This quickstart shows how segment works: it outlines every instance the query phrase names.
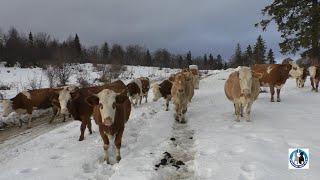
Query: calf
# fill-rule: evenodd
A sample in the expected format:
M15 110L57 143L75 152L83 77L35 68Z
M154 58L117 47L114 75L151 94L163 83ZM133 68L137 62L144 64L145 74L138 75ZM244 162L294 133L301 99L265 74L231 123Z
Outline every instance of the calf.
M111 88L109 89L105 89L100 92L96 94L93 94L85 99L90 106L94 107L93 112L93 116L97 125L99 126L99 131L104 144L103 146L105 153L104 159L109 165L109 155L108 151L110 142L115 135L114 143L116 147L116 159L118 163L121 159L120 150L121 147L122 137L124 130L125 124L128 120L130 115L131 109L131 104L129 99L126 95L126 93L122 94L123 93L115 93L123 89Z
M173 104L175 105L175 120L181 123L185 123L185 114L187 111L187 107L189 100L189 93L187 89L188 83L186 80L188 78L186 78L184 73L179 73L175 76L175 80L173 83L171 91Z
M164 110L168 111L169 109L169 103L171 99L172 96L171 95L172 82L168 80L165 80L159 84L154 84L152 88L154 97L153 96L153 101L156 101L162 97L165 99L166 103L166 109Z
M66 88L59 92L55 98L54 102L61 105L61 113L64 114L68 114L70 113L75 120L77 120L81 121L81 124L80 129L81 133L79 138L79 142L80 141L84 140L84 134L86 127L89 129L90 134L92 134L92 131L90 118L92 115L93 111L93 107L88 105L89 104L85 101L87 97L91 96L92 93L97 93L103 90L103 89L116 87L119 89L126 89L125 85L122 81L118 80L119 81L112 82L112 83L101 86L96 86L78 89L74 89Z
M127 85L128 93L128 97L129 97L131 102L133 103L131 104L137 105L139 101L141 105L142 95L142 83L140 79L135 79L128 84Z
M252 70L255 76L259 77L260 85L263 87L270 87L271 98L271 102L274 102L274 92L275 94L274 88L278 89L277 90L277 102L281 101L280 97L280 93L281 89L289 77L289 73L292 69L292 65L290 64L255 64L257 65L253 65Z
M140 103L141 105L142 97L146 98L145 99L145 103L147 103L148 94L150 87L150 82L149 78L145 77L140 77L139 79L141 82L142 86L141 93L142 95L140 99Z
M253 103L257 98L259 94L260 88L260 84L258 78L254 77L252 72L251 72L250 68L246 67L241 67L240 70L231 74L225 83L224 89L226 97L231 101L234 103L235 112L236 116L236 121L240 121L240 117L245 107L245 117L247 121L251 121L250 120L251 107Z
M309 66L310 81L311 81L312 91L318 92L319 83L320 77L320 67L318 66L311 66L310 68Z
M59 109L59 106L53 106L52 101L52 96L53 96L60 91L62 90L60 89L46 88L42 89L38 89L20 92L14 98L5 100L2 101L4 110L3 115L4 117L8 116L11 112L15 112L19 114L19 115L23 114L27 114L28 116L28 128L31 128L32 114L33 110L36 109L43 109L52 108L53 110L53 115L50 120L51 123L58 113ZM19 119L20 123L20 128L22 125L22 121L23 120Z

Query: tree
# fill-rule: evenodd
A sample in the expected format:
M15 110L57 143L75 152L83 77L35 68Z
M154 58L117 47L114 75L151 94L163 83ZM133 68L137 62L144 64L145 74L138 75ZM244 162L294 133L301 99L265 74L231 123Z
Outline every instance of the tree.
M281 34L282 41L279 44L282 53L295 53L299 51L303 51L302 55L307 56L311 58L313 64L320 64L320 4L319 0L274 0L271 4L267 6L262 10L262 14L268 18L262 20L255 25L262 27L263 30L266 30L267 26L273 21L278 25L278 30Z
M205 54L203 58L203 69L207 70L208 68L208 61L207 54Z
M216 69L215 66L214 59L212 54L209 54L209 58L208 63L209 69L212 69L210 70L215 69Z
M188 66L193 64L192 59L191 51L190 50L187 54L186 58L187 62L187 64Z
M268 52L267 59L268 63L271 64L275 64L275 61L274 54L271 48L270 48Z
M76 34L74 40L74 47L75 51L76 55L75 53L75 58L79 61L81 57L82 52L80 40L78 36L78 34Z
M183 68L184 64L183 66L183 58L180 54L178 57L178 68Z
M242 53L240 44L238 43L236 46L235 52L232 59L232 63L233 67L236 67L244 65L243 61L242 60Z
M33 35L31 31L29 34L28 43L29 47L33 47L34 45Z
M102 61L105 63L111 63L107 60L109 60L109 52L110 54L109 46L107 42L105 42L102 46L100 52L101 50L100 54L101 52Z
M158 49L154 54L154 60L156 64L157 65L162 68L165 67L169 67L171 55L168 51L169 50L163 49Z
M116 44L115 43L112 47L110 54L111 63L114 64L123 65L124 63L124 55L125 53L121 45Z
M266 62L265 56L266 50L265 42L260 34L257 39L257 41L254 47L253 56L253 60L254 60L253 64L265 64Z
M150 53L148 49L147 51L144 58L145 58L146 66L152 66L153 65L152 60L151 54Z
M244 63L245 61L245 66L250 66L254 63L252 62L253 60L253 54L251 45L248 45L245 53L245 58Z
M223 60L221 55L219 54L218 53L216 60L217 63L216 68L218 69L222 69L223 67Z

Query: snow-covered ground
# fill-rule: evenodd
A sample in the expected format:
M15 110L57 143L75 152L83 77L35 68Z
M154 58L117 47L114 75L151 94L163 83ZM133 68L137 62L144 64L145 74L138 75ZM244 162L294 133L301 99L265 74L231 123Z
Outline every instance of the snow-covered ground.
M75 121L50 131L27 142L11 148L0 149L0 179L105 179L126 179L130 180L157 179L197 179L254 180L258 179L273 180L299 179L316 180L320 177L320 163L319 154L320 150L319 121L320 93L311 93L309 81L304 89L296 89L294 80L288 80L282 91L282 103L269 103L269 93L260 94L259 98L254 104L252 110L252 122L235 122L233 114L233 104L226 99L223 90L224 82L232 70L220 71L200 81L200 89L196 91L187 113L188 124L178 124L174 122L172 104L169 112L163 111L163 101L149 103L133 108L131 116L126 126L121 150L122 158L119 164L109 165L102 161L103 155L102 141L94 124L95 131L92 135L86 134L85 140L81 142L77 141L79 133L79 122ZM310 149L310 170L288 170L288 148L305 147ZM186 165L177 170L173 167L161 167L155 171L155 166L161 159L166 151L170 153L175 157L184 161ZM150 92L149 101L151 101L152 93ZM169 140L173 137L175 141ZM114 152L114 148L110 151Z

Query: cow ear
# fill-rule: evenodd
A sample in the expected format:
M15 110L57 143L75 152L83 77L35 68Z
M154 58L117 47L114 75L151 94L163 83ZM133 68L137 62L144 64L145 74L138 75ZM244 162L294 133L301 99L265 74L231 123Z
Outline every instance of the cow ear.
M90 96L85 99L85 101L88 105L93 107L94 106L99 105L99 98L97 96L93 95Z

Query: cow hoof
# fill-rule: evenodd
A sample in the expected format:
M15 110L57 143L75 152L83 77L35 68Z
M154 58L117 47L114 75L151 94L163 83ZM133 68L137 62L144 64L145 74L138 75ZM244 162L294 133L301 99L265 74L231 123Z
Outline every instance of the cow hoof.
M117 156L116 159L117 162L120 162L121 158L121 156Z
M277 99L277 102L281 102L281 100L279 99Z
M83 141L84 139L85 138L80 136L79 139L79 141Z
M170 111L167 109L165 109L165 111Z
M274 100L272 98L270 102L274 102Z
M27 129L31 129L33 127L31 126L27 126Z
M91 134L93 134L92 130L88 132Z

